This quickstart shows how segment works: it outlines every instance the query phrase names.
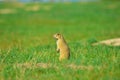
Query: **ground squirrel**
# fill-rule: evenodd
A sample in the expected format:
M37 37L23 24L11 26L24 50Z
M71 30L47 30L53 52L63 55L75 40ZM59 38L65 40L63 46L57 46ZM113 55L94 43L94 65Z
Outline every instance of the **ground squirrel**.
M60 53L59 61L66 60L70 58L70 50L64 38L61 34L57 33L55 35L54 33L54 38L57 39L57 52L61 52Z

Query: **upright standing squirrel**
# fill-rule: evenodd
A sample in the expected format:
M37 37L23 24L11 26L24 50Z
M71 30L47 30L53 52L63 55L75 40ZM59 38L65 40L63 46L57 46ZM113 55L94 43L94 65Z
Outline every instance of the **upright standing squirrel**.
M59 61L66 60L70 58L70 50L64 38L61 34L58 33L54 34L54 38L58 39L57 40L56 44L57 42L57 52L61 52L60 53Z

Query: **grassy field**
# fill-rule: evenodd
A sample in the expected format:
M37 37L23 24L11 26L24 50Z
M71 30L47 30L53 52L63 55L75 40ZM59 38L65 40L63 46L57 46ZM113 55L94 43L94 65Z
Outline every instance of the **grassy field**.
M105 39L116 38L120 37L120 2L96 2L94 3L73 3L55 4L49 3L37 4L39 3L33 4L22 4L18 3L14 4L6 3L0 3L0 80L120 80L120 47L112 47L100 45L101 46L91 46L92 42L100 41ZM59 55L56 51L56 43L53 37L53 33L59 32L63 34L69 45L71 50L71 56L70 60L62 62L58 61Z

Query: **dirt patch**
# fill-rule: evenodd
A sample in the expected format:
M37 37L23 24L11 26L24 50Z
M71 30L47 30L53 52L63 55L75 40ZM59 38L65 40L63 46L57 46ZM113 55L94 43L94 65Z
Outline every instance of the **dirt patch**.
M93 46L103 44L103 45L114 46L120 46L120 38L114 38L116 39L111 39L105 40L95 43L92 44Z
M29 6L24 9L27 11L37 11L41 8L40 7L39 5L35 5L33 6Z
M90 66L81 65L69 64L71 65L67 65L67 67L75 70L81 69L79 70L93 70L95 68L93 66L89 65Z
M25 5L22 3L15 3L12 5L18 8L23 8Z
M109 9L113 9L117 8L117 5L113 4L109 5L106 7Z
M0 9L0 14L12 14L17 12L13 9L9 9L5 8L7 9Z
M53 65L49 63L23 63L19 64L14 64L18 67L31 68L45 68L45 69L53 67L51 68L57 68L57 66L55 65Z
M44 68L45 69L50 68L59 69L59 66L57 64L45 63L35 63L37 64L29 63L24 63L22 64L17 64L16 63L17 67L31 68ZM75 70L89 70L90 71L94 69L94 67L90 65L89 66L81 65L72 64L68 64L66 65L62 65L62 67L69 68Z
M36 64L37 67L46 68L52 67L51 66L51 64L47 63L40 63Z

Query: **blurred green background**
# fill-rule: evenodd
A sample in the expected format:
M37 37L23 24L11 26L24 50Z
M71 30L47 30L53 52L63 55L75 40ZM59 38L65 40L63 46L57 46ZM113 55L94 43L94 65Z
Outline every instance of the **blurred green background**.
M98 41L105 40L103 39L120 38L120 1L104 1L76 2L48 3L49 2L43 3L37 2L33 3L29 2L25 3L21 2L9 2L6 0L6 2L2 1L0 3L0 80L67 80L65 79L74 80L119 80L120 70L120 47L111 47L102 45L93 47L91 43ZM55 51L56 46L55 41L52 35L58 32L62 33L69 45L71 50L71 57L69 61L65 62L59 62L58 60L59 54ZM42 62L42 67L38 64ZM67 65L71 65L71 67L67 67ZM47 66L44 69L43 65ZM49 66L49 64L52 65L53 66Z

